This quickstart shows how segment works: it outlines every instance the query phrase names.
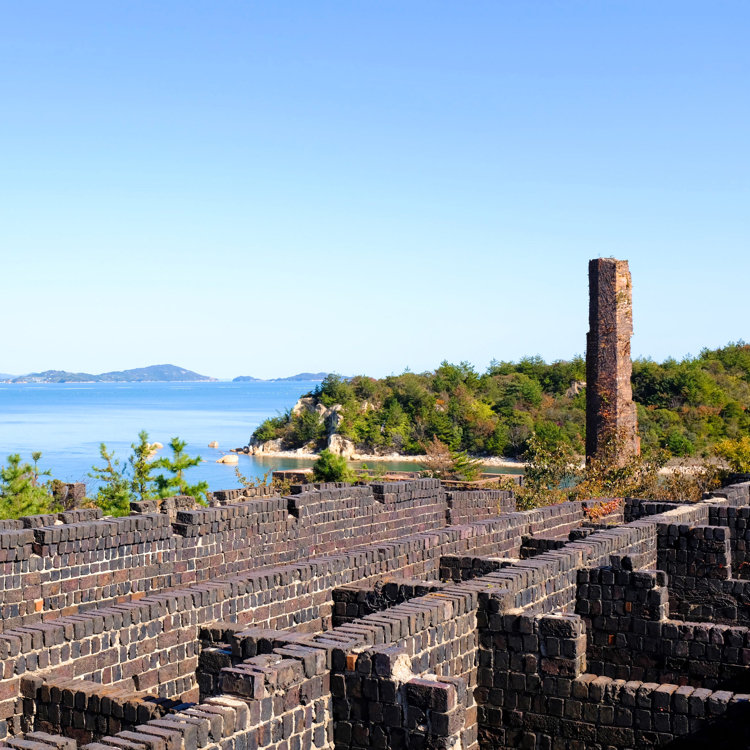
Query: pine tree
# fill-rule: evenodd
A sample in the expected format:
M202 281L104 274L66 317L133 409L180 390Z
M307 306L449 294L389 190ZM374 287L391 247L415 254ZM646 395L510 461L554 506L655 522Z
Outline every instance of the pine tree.
M174 436L169 444L172 451L172 458L163 457L153 462L152 467L165 469L173 475L167 476L160 474L155 477L159 497L167 497L174 494L181 494L191 496L201 503L205 500L205 494L208 488L208 483L204 481L191 485L185 481L185 471L200 464L202 459L198 456L192 458L185 452L186 442Z
M119 460L114 457L114 451L108 451L106 444L101 443L99 449L104 465L100 467L94 466L88 476L101 482L97 492L96 503L102 510L105 515L121 516L129 513L131 500L133 496L131 489L131 483L124 474Z
M342 456L334 454L329 449L325 449L320 452L319 457L313 465L313 479L317 482L351 482L354 478L353 473L349 468L346 459Z
M38 467L38 463L42 456L42 451L34 451L31 455L33 463L33 469L31 479L33 487L40 487L39 480L41 476L51 476L51 471L49 470L40 471Z
M139 443L130 444L133 452L128 460L132 471L132 478L130 482L130 487L137 500L142 501L154 498L153 484L154 480L152 473L154 465L150 460L153 451L147 431L143 430L139 432Z
M35 453L35 464L21 463L21 458L19 454L10 454L7 459L8 465L0 468L0 518L17 518L27 515L34 515L49 512L52 504L52 499L46 488L38 485L39 476L50 472L39 472L37 466L41 453Z

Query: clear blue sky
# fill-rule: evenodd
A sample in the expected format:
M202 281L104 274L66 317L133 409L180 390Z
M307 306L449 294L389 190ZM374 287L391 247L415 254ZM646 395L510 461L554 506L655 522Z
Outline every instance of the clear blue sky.
M397 0L285 1L39 1L3 3L0 9L0 246L2 265L0 373L55 368L95 372L169 362L219 377L285 375L305 369L374 374L430 369L443 360L469 360L482 370L491 361L538 353L550 361L584 352L587 323L587 260L601 255L629 259L634 283L635 355L664 359L750 337L750 43L750 3L634 0L570 2Z

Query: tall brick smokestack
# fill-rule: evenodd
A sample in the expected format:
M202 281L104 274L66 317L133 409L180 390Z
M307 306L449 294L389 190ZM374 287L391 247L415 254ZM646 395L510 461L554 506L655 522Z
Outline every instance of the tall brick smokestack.
M589 261L589 331L587 335L587 358L586 457L588 461L602 452L608 444L617 446L615 461L620 465L641 452L637 428L637 412L632 396L631 378L632 368L630 341L633 333L631 277L627 261L604 258Z

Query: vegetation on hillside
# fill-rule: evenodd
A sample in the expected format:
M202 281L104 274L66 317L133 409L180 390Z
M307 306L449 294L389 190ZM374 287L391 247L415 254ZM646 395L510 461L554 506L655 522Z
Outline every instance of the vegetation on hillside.
M338 433L354 442L362 452L396 452L421 455L434 438L455 452L464 451L472 455L521 457L528 449L533 435L547 447L563 446L581 455L585 448L585 362L582 357L547 364L539 357L528 357L516 362L493 362L483 375L466 362L457 365L443 362L435 372L418 374L409 372L376 380L361 375L347 380L331 374L309 394L325 407L341 404ZM671 358L660 364L651 360L634 360L632 383L637 406L642 445L645 450L663 450L676 457L713 455L717 442L739 439L750 432L750 345L740 342L678 361ZM322 449L326 435L326 427L318 411L302 410L299 414L286 413L263 422L252 435L258 441L281 439L284 448L293 449L308 444Z

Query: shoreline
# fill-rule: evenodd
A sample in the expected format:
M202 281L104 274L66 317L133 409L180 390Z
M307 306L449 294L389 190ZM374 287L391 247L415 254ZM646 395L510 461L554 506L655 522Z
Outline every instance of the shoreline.
M347 457L347 461L360 462L383 462L422 463L429 458L425 455L407 455L395 454L380 455L355 453L351 457ZM230 452L251 456L257 460L267 456L269 459L284 458L303 460L313 462L319 457L319 453L314 452L282 451L271 451L245 454L242 450L235 449ZM481 457L471 456L471 458L481 461L482 466L515 469L524 474L525 463L521 460L508 457ZM677 459L672 459L657 471L661 475L670 475L682 470L688 473L693 473L710 464L704 464L700 462L684 462Z
M365 462L387 462L424 463L429 457L425 455L409 455L393 454L381 455L356 453L346 459L350 461ZM255 453L244 454L244 451L236 449L232 451L242 455L252 456L256 459L269 458L282 458L299 459L313 461L319 457L319 453L312 452L284 451L266 451ZM522 470L525 462L507 457L492 457L475 457L485 466L491 466L503 468L514 468Z

